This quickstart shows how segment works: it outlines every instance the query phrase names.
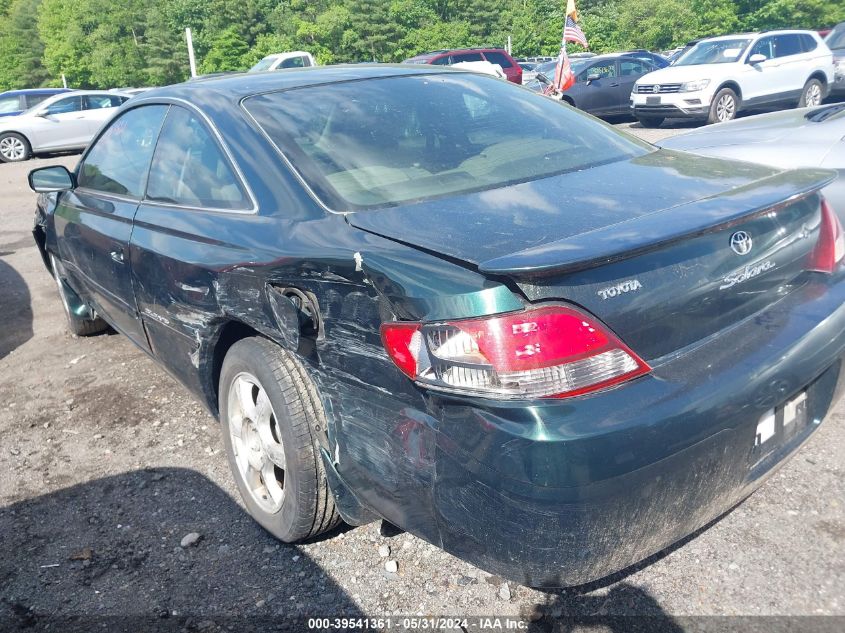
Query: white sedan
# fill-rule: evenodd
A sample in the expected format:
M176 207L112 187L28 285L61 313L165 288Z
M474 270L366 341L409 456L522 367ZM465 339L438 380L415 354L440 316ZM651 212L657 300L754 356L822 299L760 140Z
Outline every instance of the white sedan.
M18 162L28 160L33 154L49 152L84 149L102 125L113 116L119 106L131 97L127 95L103 91L74 91L50 97L36 106L16 116L6 117L0 120L0 162Z

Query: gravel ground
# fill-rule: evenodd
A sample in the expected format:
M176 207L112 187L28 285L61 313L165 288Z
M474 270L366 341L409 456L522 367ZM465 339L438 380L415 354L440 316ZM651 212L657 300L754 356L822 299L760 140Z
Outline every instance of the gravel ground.
M501 581L408 534L384 535L379 523L356 528L343 527L308 544L292 546L274 541L246 516L227 468L218 425L172 378L118 334L76 340L68 335L53 283L41 264L30 235L34 198L25 185L29 169L58 161L71 166L79 157L71 156L0 166L0 298L6 325L0 332L0 615L0 628L53 625L52 630L70 630L49 617L81 616L84 630L135 622L135 631L175 625L177 630L246 630L246 618L259 618L265 631L285 621L291 630L308 630L306 616L348 617L493 615L517 617L520 630L620 630L635 620L600 619L610 616L648 616L644 630L700 631L704 622L740 622L688 616L841 616L811 621L821 630L845 630L845 429L841 405L802 451L763 488L726 517L681 546L593 586L557 591L537 591ZM624 122L619 125L652 141L687 127L647 130ZM783 620L744 620L741 629L763 621L767 632Z

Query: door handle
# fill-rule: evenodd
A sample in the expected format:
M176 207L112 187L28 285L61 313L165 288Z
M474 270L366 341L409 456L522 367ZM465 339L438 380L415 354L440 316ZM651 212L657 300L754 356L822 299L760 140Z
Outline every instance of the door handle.
M617 83L612 83L611 82L610 87L617 87L621 84Z
M124 264L124 255L122 250L110 251L110 256L113 261L117 263Z

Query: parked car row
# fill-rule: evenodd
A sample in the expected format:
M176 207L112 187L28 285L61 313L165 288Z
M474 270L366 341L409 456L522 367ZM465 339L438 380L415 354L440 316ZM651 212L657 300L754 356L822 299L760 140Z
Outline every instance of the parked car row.
M69 89L63 88L39 88L37 89L26 89L6 91L0 94L0 117L15 116L37 105L52 96L70 91Z
M690 42L671 65L661 56L642 49L570 62L577 82L560 97L565 101L598 116L631 113L646 127L657 127L667 118L697 119L712 123L732 120L741 111L778 106L816 106L831 92L845 91L845 25L831 31L826 44L816 31L787 30L712 37ZM557 62L553 61L533 67L533 78L525 86L540 92L552 80ZM834 55L828 43L838 52ZM632 58L642 63L631 64Z
M21 113L0 119L0 162L18 162L27 160L34 154L41 152L52 152L84 149L99 129L131 95L105 91L62 90L52 96L47 97Z

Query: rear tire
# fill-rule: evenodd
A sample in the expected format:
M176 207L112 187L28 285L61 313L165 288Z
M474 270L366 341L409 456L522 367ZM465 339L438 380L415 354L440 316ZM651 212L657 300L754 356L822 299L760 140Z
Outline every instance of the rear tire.
M731 88L723 88L717 92L712 101L708 117L708 123L713 123L726 122L734 119L739 110L740 102L736 93Z
M76 336L92 336L106 331L109 326L103 319L97 316L92 318L79 313L94 313L91 309L86 307L75 292L71 289L64 277L62 264L51 253L50 262L53 276L58 288L58 292L71 333Z
M313 537L336 526L340 521L319 451L318 434L325 432L326 420L318 394L305 369L293 355L267 339L252 337L237 342L229 349L222 366L219 385L219 408L227 457L240 493L249 512L257 522L275 537L286 542L293 542Z
M17 133L10 132L0 134L0 162L22 162L28 160L32 155L30 143L25 137Z
M657 128L664 122L665 118L663 117L639 117L638 115L637 119L642 126L646 128Z
M824 87L821 81L817 79L810 79L805 85L798 103L798 108L807 107L812 107L820 105L822 101L824 91Z

